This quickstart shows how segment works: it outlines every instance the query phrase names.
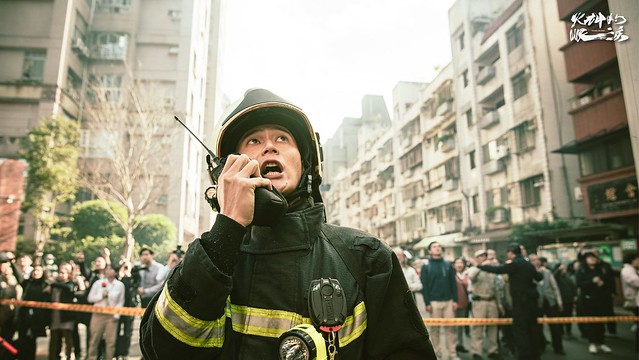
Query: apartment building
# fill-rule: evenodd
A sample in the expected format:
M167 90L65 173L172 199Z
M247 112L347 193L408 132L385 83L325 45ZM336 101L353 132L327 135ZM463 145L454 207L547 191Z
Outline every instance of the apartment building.
M564 23L564 42L561 48L564 56L567 79L572 86L572 95L564 119L574 126L575 141L564 142L557 152L578 158L580 163L580 172L577 178L579 186L575 189L583 199L586 218L606 224L601 237L617 238L630 237L636 241L639 209L636 165L637 153L632 150L629 118L634 126L635 140L638 122L635 85L637 70L636 62L627 62L631 58L620 60L617 55L617 48L627 56L626 42L608 41L576 41L568 36L571 30L597 31L597 24L590 27L579 21L573 22L573 15L604 14L613 18L611 24L604 18L603 25L619 31L619 24L614 19L621 15L629 22L638 22L639 4L615 2L616 8L611 8L606 0L594 1L558 1L558 16ZM635 97L626 96L625 91L634 91ZM621 34L639 36L637 32L623 34L623 29ZM637 25L629 24L631 29L637 29ZM619 65L621 61L626 61L624 68ZM636 49L636 45L627 45Z
M349 213L347 226L359 226L380 236L379 221L370 221L383 212L394 225L394 234L389 231L384 233L388 242L412 248L424 255L427 244L436 240L444 245L446 257L466 255L480 248L502 249L511 235L512 225L535 221L583 218L583 208L573 194L579 166L573 157L552 153L562 143L574 139L574 129L561 118L570 93L559 49L562 39L552 35L564 30L547 1L480 1L458 0L449 11L449 27L453 60L428 84L399 83L395 92L403 95L394 99L392 133L373 139L373 147L361 154L356 163L331 183L342 182L330 198L345 197ZM393 179L390 188L392 201L382 202L361 174L370 168L379 171L376 165L382 144L392 143L392 166ZM361 197L361 186L368 189Z
M219 1L202 0L162 1L138 0L93 0L71 1L64 0L30 1L0 1L0 62L5 65L0 69L0 157L14 157L19 147L19 140L43 118L60 115L79 120L84 128L86 112L82 104L88 87L96 84L113 98L117 98L129 82L131 73L145 82L156 84L164 95L162 102L168 118L178 113L195 133L201 136L206 124L214 119L205 117L205 97L215 98L215 94L207 94L206 87L207 79L215 80L215 67L208 71L209 43L218 41L210 29L218 29L219 15ZM200 233L199 223L204 150L181 129L171 146L170 157L158 171L169 178L158 199L146 212L166 214L178 228L178 241L190 241ZM81 135L82 156L85 161L98 161L109 153L102 150L106 145L102 136L85 127Z

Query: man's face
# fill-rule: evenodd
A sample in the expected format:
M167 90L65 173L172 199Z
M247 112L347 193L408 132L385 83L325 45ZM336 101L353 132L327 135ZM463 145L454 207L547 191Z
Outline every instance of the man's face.
M487 259L492 260L496 258L496 254L495 250L491 249L488 249L487 252Z
M106 279L112 280L115 278L116 274L115 270L111 267L109 267L105 269L105 276L108 278Z
M302 166L301 155L295 140L289 131L282 127L275 125L264 125L253 128L242 138L238 144L237 151L242 154L246 154L249 158L257 160L259 164L262 177L269 179L275 188L285 196L291 194L297 187L300 181L302 172Z
M541 265L539 258L535 255L530 255L529 258L530 262L536 267L539 268Z
M432 243L429 249L429 253L434 256L440 256L442 251L442 249L441 245L437 243Z
M487 259L487 254L482 254L480 255L475 257L476 262L480 265L484 263Z
M150 265L153 260L153 255L151 255L149 251L143 251L140 255L140 262L145 265Z

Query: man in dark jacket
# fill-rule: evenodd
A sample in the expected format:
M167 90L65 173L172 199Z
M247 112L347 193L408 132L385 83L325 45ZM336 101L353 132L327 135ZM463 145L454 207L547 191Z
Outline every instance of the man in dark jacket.
M456 274L450 263L442 258L442 247L438 242L434 241L428 245L430 257L428 261L422 268L420 275L423 286L422 292L427 312L431 314L433 318L454 318L457 307L457 284L455 278ZM434 327L431 331L431 339L436 352L440 358L445 347L451 360L460 359L457 357L456 348L457 342L456 338L455 327L451 326L447 326L443 329L445 334L444 341L441 341L440 332L440 327Z
M539 350L534 345L539 343L537 338L538 334L537 315L537 299L538 297L537 288L534 280L539 281L543 279L543 275L537 271L533 265L522 257L521 248L519 244L510 244L507 249L507 255L509 259L504 265L497 266L479 265L478 268L485 271L500 274L508 274L510 290L513 304L513 331L518 360L538 359L540 357Z
M339 293L346 298L345 322L337 333L338 359L435 359L435 354L396 257L385 242L358 230L326 225L319 190L321 181L319 140L302 110L264 89L248 90L239 104L230 106L231 112L222 123L217 139L217 154L227 158L218 179L215 168L212 178L217 181L211 201L219 211L213 228L190 245L183 261L172 270L163 289L149 304L141 323L141 348L145 359L276 359L285 351L278 338L292 328L311 323L308 296L311 281L322 278L338 279L340 286ZM255 213L256 191L260 187L278 190L289 204L286 214L266 224L253 224L254 219L269 214ZM319 334L318 349L326 349L327 334Z

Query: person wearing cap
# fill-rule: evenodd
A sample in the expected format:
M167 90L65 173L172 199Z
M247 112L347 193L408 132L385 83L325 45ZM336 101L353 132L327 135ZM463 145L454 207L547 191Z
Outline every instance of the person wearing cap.
M217 134L216 155L226 159L225 163L210 155L216 186L210 194L211 202L219 212L211 229L190 244L183 259L170 274L163 289L148 306L141 323L141 349L145 359L278 359L281 350L279 337L294 327L311 323L309 308L309 288L312 280L332 278L339 281L346 303L345 320L341 329L335 331L338 359L436 359L426 330L407 285L400 265L391 248L378 238L361 231L327 224L319 188L321 181L321 150L318 138L304 112L293 104L264 89L252 89L238 102L230 106ZM288 207L284 215L255 213L256 188L265 187L272 196L285 198ZM324 341L329 335L317 334ZM263 223L265 215L273 218Z
M498 304L499 297L496 278L495 274L484 271L475 266L468 269L468 274L471 282L472 290L472 296L471 294L473 314L473 318L499 318ZM488 358L492 359L496 359L500 358L498 350L498 341L497 343L498 330L497 326L474 325L471 331L471 352L473 355L473 360L482 360L484 340L486 340ZM474 255L474 265L484 265L493 264L492 260L488 260L488 255L486 250L477 250ZM486 337L483 336L484 330L486 331Z
M606 272L599 259L596 253L592 251L587 251L582 254L584 265L579 268L576 275L576 281L580 292L579 296L579 300L582 305L580 316L607 316L607 303L610 297L610 289L613 285L608 282ZM606 353L612 352L611 348L604 344L604 340L605 328L603 323L586 323L585 328L586 336L590 343L588 348L590 353L596 353L600 350Z
M522 256L522 248L519 244L513 243L508 245L507 250L507 256L509 260L505 264L497 266L489 265L477 265L480 270L498 274L508 274L509 278L509 287L513 304L512 314L513 322L513 334L518 360L531 360L540 358L539 349L535 346L538 342L537 311L536 313L538 295L535 282L543 279L543 276L537 271L533 265Z

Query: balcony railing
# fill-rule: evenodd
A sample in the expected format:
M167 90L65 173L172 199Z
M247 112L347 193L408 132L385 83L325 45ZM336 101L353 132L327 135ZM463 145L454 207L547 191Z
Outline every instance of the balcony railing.
M482 166L483 173L487 175L491 175L502 171L506 168L505 167L502 161L498 160L495 159L488 162Z
M456 179L447 179L443 184L442 188L446 191L453 191L457 189L458 187L458 180Z
M495 77L496 71L495 66L491 65L487 65L482 68L477 75L477 82L480 86L484 84L494 77Z
M444 140L441 146L441 150L444 152L449 152L455 149L456 147L456 143L454 138L452 137L445 140Z
M495 110L494 110L487 113L483 116L479 122L479 125L481 129L488 129L496 125L500 122L500 118L499 113Z

